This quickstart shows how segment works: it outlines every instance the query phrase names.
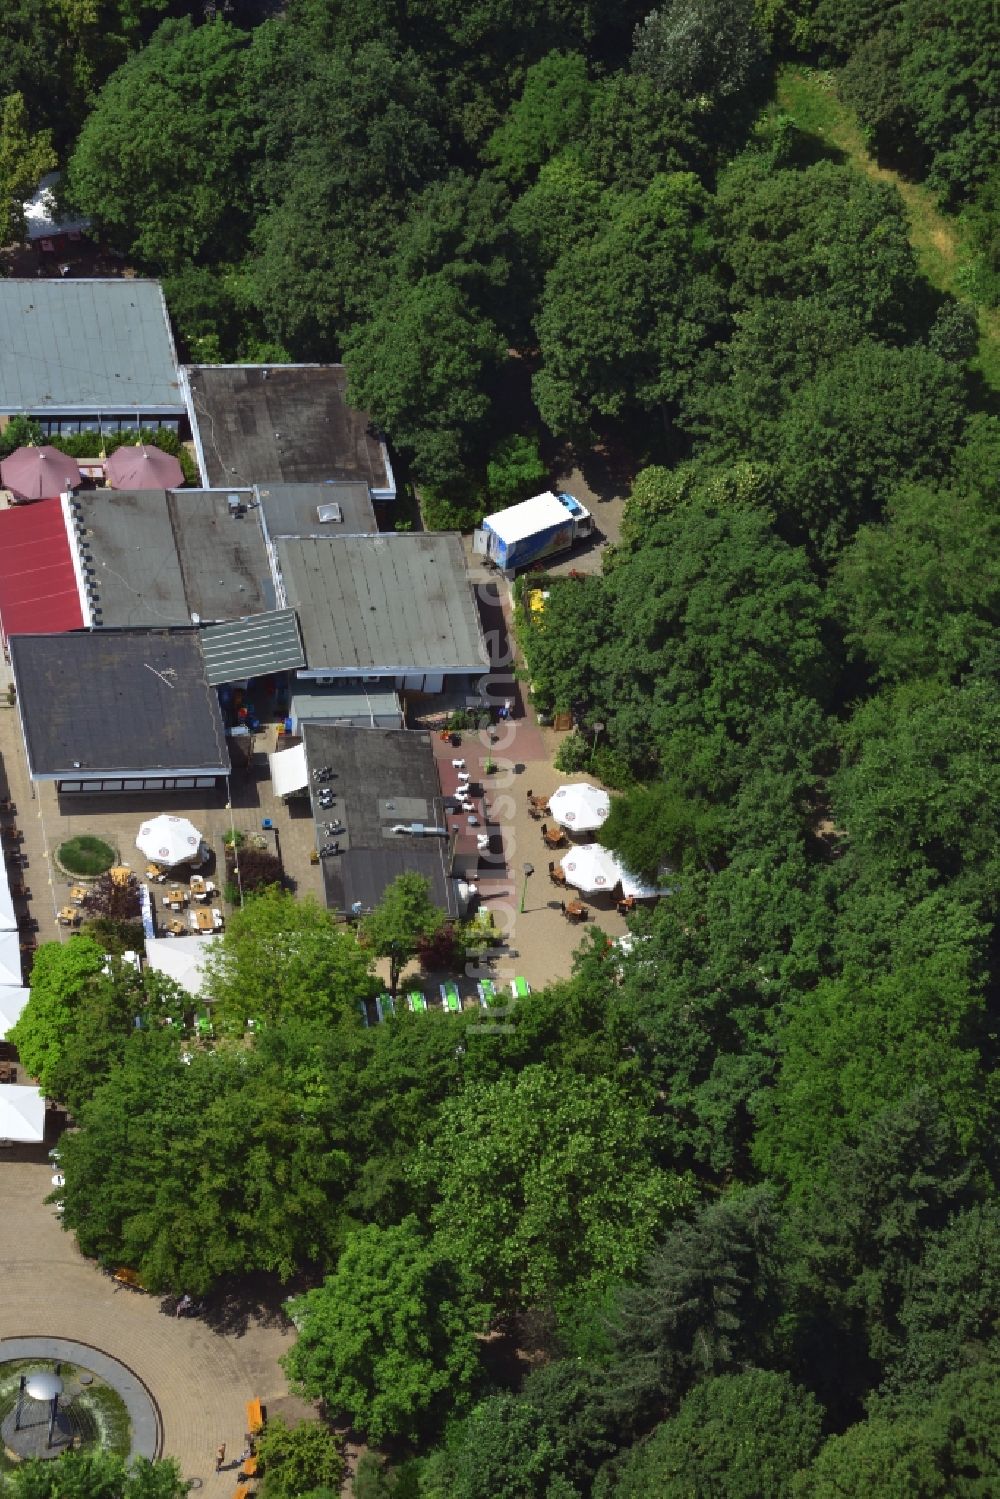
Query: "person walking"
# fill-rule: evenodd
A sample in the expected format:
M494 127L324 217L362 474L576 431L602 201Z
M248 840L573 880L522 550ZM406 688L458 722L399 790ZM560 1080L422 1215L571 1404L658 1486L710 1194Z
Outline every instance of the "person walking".
M216 1454L215 1469L217 1473L221 1471L225 1460L226 1452L226 1445L224 1441L218 1445Z

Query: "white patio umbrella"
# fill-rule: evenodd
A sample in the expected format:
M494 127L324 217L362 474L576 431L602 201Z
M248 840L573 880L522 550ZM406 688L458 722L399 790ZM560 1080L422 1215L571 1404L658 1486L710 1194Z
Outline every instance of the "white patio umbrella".
M168 867L187 862L201 862L203 838L199 830L187 819L162 814L141 824L136 840L136 846L148 859L159 865Z
M45 1101L40 1089L35 1086L4 1084L0 1086L0 1139L23 1142L38 1143L44 1140L45 1122Z
M30 991L26 986L0 985L0 1040L4 1039L9 1031L13 1028L27 1004Z
M578 845L562 857L560 863L568 884L585 893L614 890L620 879L620 871L615 855L597 843Z
M549 800L548 807L556 821L573 831L593 831L603 825L610 812L610 798L607 792L588 783L579 783L560 786Z

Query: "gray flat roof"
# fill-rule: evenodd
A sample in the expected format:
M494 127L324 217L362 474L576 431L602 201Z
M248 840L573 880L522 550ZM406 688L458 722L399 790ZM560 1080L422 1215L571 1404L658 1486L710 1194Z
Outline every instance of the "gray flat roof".
M337 799L333 809L319 813L321 820L336 817L347 829L337 837L342 853L322 860L326 899L330 908L347 912L357 900L367 909L378 902L387 884L404 871L415 871L428 879L435 904L456 915L456 890L449 876L450 846L448 838L392 832L393 826L421 823L429 827L446 827L440 787L429 734L419 731L363 728L309 723L302 727L309 770L328 765L334 769L334 778L326 783Z
M284 535L298 536L318 534L349 535L377 533L378 527L368 485L361 482L331 481L326 484L271 484L257 487L267 531L271 538ZM341 520L320 521L318 512L320 507L339 506Z
M162 771L201 768L228 774L230 763L217 695L208 684L196 630L105 630L14 637L8 642L31 773L42 776Z
M0 279L0 413L128 414L183 413L185 406L164 299L158 281L135 279Z
M346 404L346 371L339 365L219 366L186 366L184 373L190 396L189 408L205 482L212 486L281 483L319 483L332 479L363 482L376 491L395 488L384 445L371 428L368 416Z
M235 519L230 513L227 491L180 490L172 491L100 490L77 495L71 505L82 563L94 570L89 580L93 601L100 610L93 622L105 626L190 624L193 611L204 620L235 619L275 607L273 583L257 511L251 508ZM252 496L246 490L240 496L245 506Z
M246 619L205 627L200 634L208 682L216 686L258 676L301 668L305 663L296 616L292 609L258 614Z
M337 723L365 727L402 728L402 712L398 696L394 689L371 685L365 688L355 687L317 686L311 690L307 686L293 692L289 709L291 717L299 722Z
M487 668L488 659L460 538L450 533L385 533L374 536L277 540L275 550L288 605L299 614L308 667L314 671L330 667L331 673L474 672Z

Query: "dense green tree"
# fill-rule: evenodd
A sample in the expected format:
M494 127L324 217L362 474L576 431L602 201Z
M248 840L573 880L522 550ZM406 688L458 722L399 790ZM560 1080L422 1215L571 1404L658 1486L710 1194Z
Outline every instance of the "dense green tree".
M752 746L759 763L758 738L788 744L779 722L797 696L820 696L827 690L822 601L802 554L777 539L765 514L746 507L693 502L650 526L644 546L610 572L605 586L611 597L611 625L600 661L602 681L592 715L606 722L611 743L634 762L674 760L688 788L713 797L730 788L744 746Z
M330 1411L344 1414L374 1443L398 1438L415 1440L447 1412L454 1413L466 1402L479 1376L477 1333L485 1326L485 1308L476 1304L460 1263L438 1241L427 1242L413 1217L389 1229L370 1226L349 1235L334 1274L316 1289L297 1299L290 1307L299 1329L299 1339L283 1360L291 1381L305 1394L323 1400Z
M633 788L612 802L611 813L601 829L600 841L621 856L628 870L656 883L666 862L673 869L679 869L689 858L698 864L710 866L718 857L725 835L725 820L719 809L703 806L668 781Z
M65 1453L55 1460L31 1459L13 1468L4 1478L4 1493L12 1499L182 1499L189 1493L189 1485L181 1476L177 1463L172 1459L149 1460L140 1456L132 1463L99 1448Z
M35 955L29 1001L9 1035L29 1073L38 1079L43 1091L57 1097L52 1088L51 1071L58 1066L64 1037L73 1024L74 1009L87 993L102 985L104 956L101 946L86 936L79 936L69 943L43 943Z
M876 334L899 334L911 324L916 293L914 256L909 241L905 207L895 187L873 181L850 168L823 162L801 169L774 170L760 155L747 155L722 175L719 188L719 246L733 280L732 294L737 305L751 310L758 299L825 296L833 306L847 311L859 326Z
M344 1462L334 1438L327 1428L316 1421L301 1421L291 1427L279 1417L269 1419L264 1430L257 1439L257 1450L264 1476L263 1493L266 1499L300 1499L307 1491L322 1488L339 1493L344 1475Z
M515 185L526 181L548 160L581 133L588 119L593 90L586 59L578 53L553 52L527 71L521 95L484 147L484 158L495 164L507 181Z
M818 556L832 560L860 523L876 519L901 480L934 480L945 474L963 425L963 398L960 372L927 350L866 344L846 353L795 393L777 427L778 461L783 492L782 515L787 533L807 539Z
M67 185L73 200L117 247L155 269L178 270L189 260L222 255L231 258L246 229L247 188L246 171L250 146L244 87L245 37L225 21L195 27L186 19L164 22L147 45L116 72L103 89L84 126L69 163Z
M954 891L976 900L990 897L997 890L1000 877L994 833L998 811L998 784L995 772L1000 714L992 691L985 682L971 681L958 687L926 680L885 692L859 708L843 731L843 764L832 783L838 825L848 829L851 858L897 880L915 876L932 884L955 880Z
M543 366L533 379L534 396L543 420L555 433L586 432L602 417L619 417L628 411L648 413L678 399L695 356L721 312L717 287L707 274L710 258L704 225L711 201L690 174L657 177L645 191L608 199L608 218L596 237L568 245L546 280L537 326Z
M793 1492L800 1499L844 1499L845 1495L864 1495L871 1499L940 1499L955 1493L942 1470L940 1446L916 1419L893 1422L875 1418L853 1426L841 1435L832 1437L825 1443L811 1467L802 1474Z
M312 898L298 899L274 886L251 895L230 917L225 933L213 953L207 983L221 1029L242 1036L250 1019L257 1025L271 1025L293 1017L305 1020L339 1021L356 1016L358 1001L375 991L370 962L350 931L338 926L329 912Z
M604 1373L589 1369L576 1361L559 1361L532 1372L519 1395L499 1393L477 1405L450 1442L441 1468L446 1471L450 1499L476 1499L487 1493L498 1499L544 1499L589 1493L591 1476L601 1461L615 1450L624 1412L615 1409L617 1399ZM427 1484L427 1493L434 1495L435 1484Z
M0 211L3 215L1 232L6 243L22 239L25 231L24 202L31 197L42 176L58 164L49 131L31 132L26 104L21 93L11 93L0 100Z
M690 1182L656 1164L656 1128L612 1082L602 1078L586 1079L532 1065L515 1078L503 1077L494 1084L471 1084L441 1107L435 1135L422 1143L411 1169L417 1185L439 1198L431 1214L442 1245L455 1262L466 1266L487 1300L509 1307L550 1300L587 1283L604 1285L634 1270L658 1233L693 1196Z
M349 374L351 398L385 428L394 443L410 455L416 475L430 484L446 485L461 480L484 435L490 414L489 384L500 366L504 348L496 328L475 310L466 294L443 273L422 277L415 285L395 288L379 306L372 320L354 330L345 342L344 354Z
M702 109L712 108L746 91L763 61L762 40L755 27L751 0L709 0L698 4L690 0L665 0L658 9L647 15L635 33L632 67L652 78L663 91L697 99Z
M926 1089L950 1119L961 1147L968 1150L980 1137L984 1120L979 1055L974 1043L983 1001L965 975L953 972L949 959L933 957L918 967L902 968L870 983L847 977L823 983L786 1012L780 1038L780 1065L773 1092L762 1105L756 1149L759 1164L798 1197L814 1192L825 1178L832 1149L854 1140L873 1111L902 1103L916 1085Z
M612 1319L615 1378L641 1409L656 1413L675 1400L692 1381L760 1362L771 1338L775 1288L773 1258L775 1226L772 1200L766 1189L737 1191L702 1205L692 1221L680 1222L670 1229L644 1266L639 1281L621 1290Z
M833 592L844 621L847 640L882 681L896 682L932 674L954 681L989 655L1000 620L1000 571L993 559L1000 557L1000 528L994 507L983 494L910 483L894 493L888 502L885 523L862 527L839 561Z
M696 1386L682 1401L675 1416L658 1426L649 1440L633 1449L614 1488L614 1499L691 1499L757 1499L762 1494L789 1499L795 1474L811 1462L820 1444L822 1413L813 1396L793 1384L787 1374L753 1370L745 1373L713 1377Z
M888 1367L888 1390L908 1403L932 1398L945 1376L982 1360L988 1349L996 1349L999 1330L997 1308L1000 1285L1000 1209L994 1201L957 1214L950 1223L925 1237L922 1259L909 1279L899 1314L900 1333L896 1355Z
M642 192L658 174L693 172L704 182L709 177L713 156L700 131L702 124L696 106L676 94L665 94L648 75L630 72L614 72L600 81L593 96L588 129L571 149L578 152L586 172L616 192Z
M166 1032L136 1034L121 1064L81 1111L81 1128L63 1140L65 1225L76 1232L81 1249L106 1263L131 1265L152 1288L202 1293L224 1275L265 1269L288 1279L301 1264L329 1261L339 1230L337 1201L349 1177L350 1160L331 1144L331 1131L322 1105L311 1107L287 1072L242 1049L183 1053Z

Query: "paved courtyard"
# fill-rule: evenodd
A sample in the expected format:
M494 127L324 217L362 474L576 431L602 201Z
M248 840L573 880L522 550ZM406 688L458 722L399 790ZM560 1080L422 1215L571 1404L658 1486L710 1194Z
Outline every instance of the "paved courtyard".
M289 1394L278 1359L293 1339L288 1329L251 1323L241 1336L217 1334L198 1319L175 1319L160 1312L159 1298L121 1288L78 1254L72 1235L64 1231L44 1199L50 1190L50 1165L22 1150L0 1162L4 1207L0 1220L0 1339L40 1335L72 1339L105 1351L131 1368L147 1386L161 1409L164 1455L176 1457L186 1478L200 1480L200 1492L213 1499L233 1494L236 1468L214 1474L214 1454L219 1443L225 1440L228 1458L238 1458L246 1425L245 1402L258 1396L272 1415L283 1414L290 1422L312 1413L312 1408Z

